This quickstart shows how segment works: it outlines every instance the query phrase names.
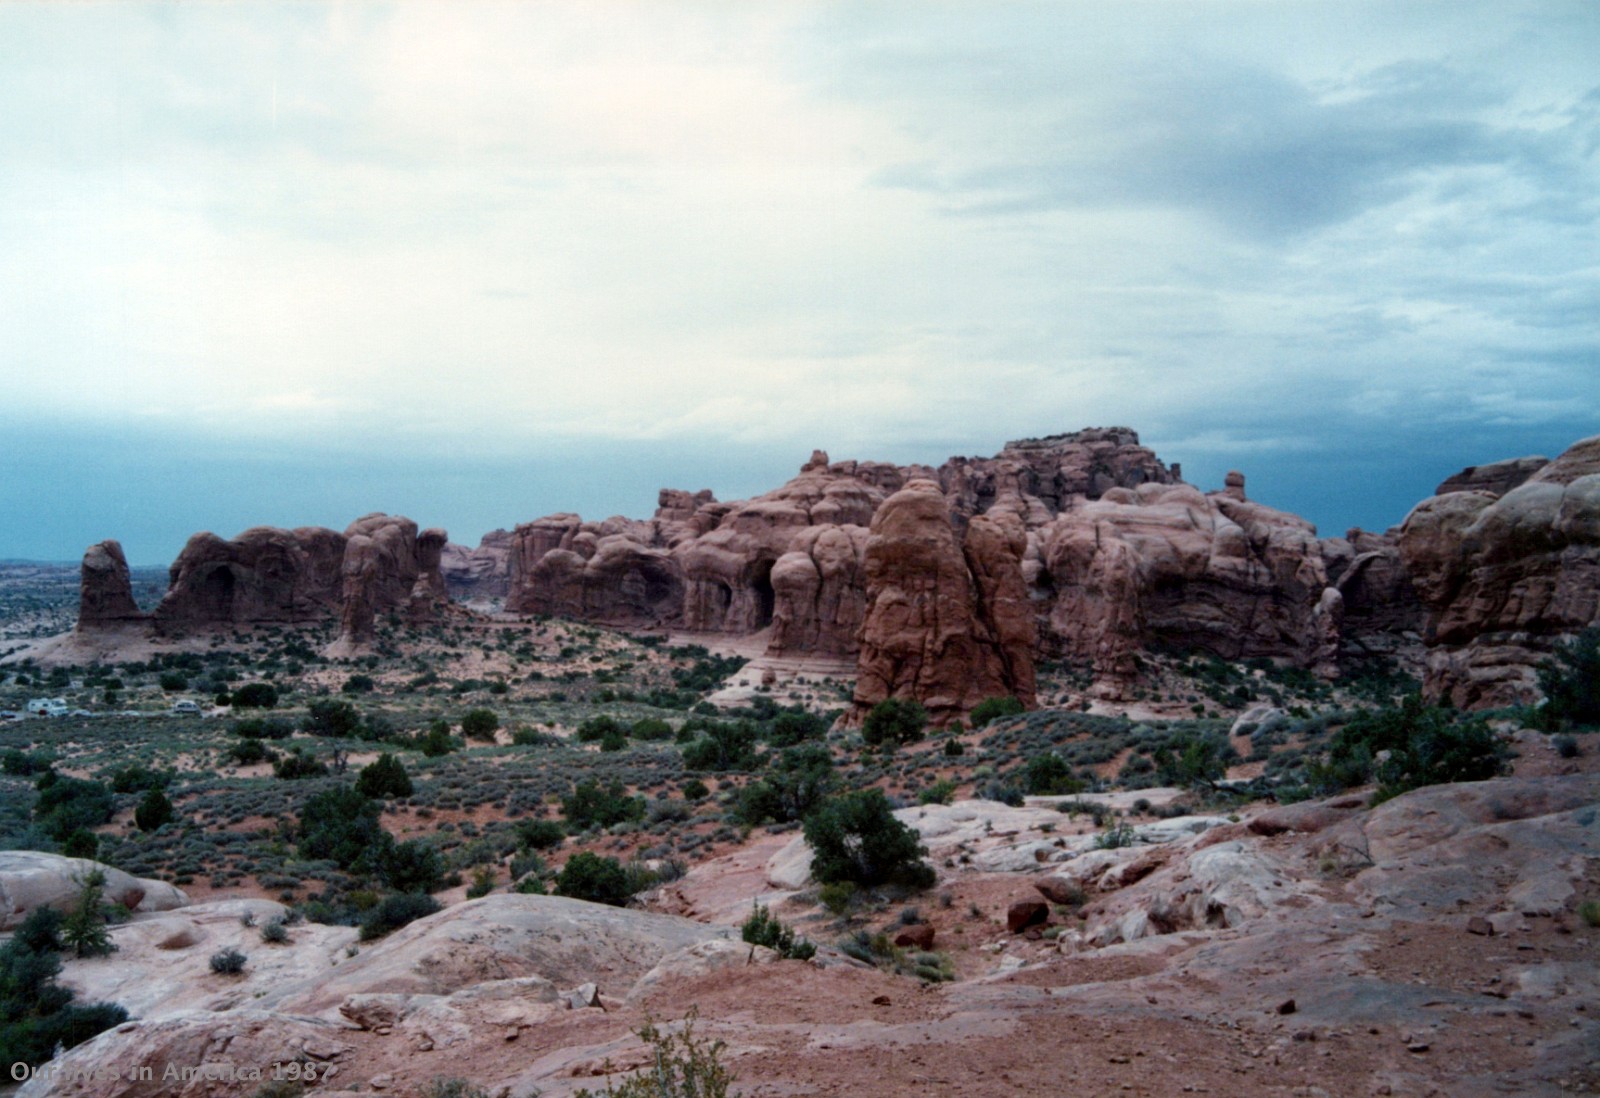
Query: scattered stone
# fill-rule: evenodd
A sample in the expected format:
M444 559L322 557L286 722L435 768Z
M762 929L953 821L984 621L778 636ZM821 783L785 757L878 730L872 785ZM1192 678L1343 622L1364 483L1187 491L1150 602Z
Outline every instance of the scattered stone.
M1489 920L1481 916L1472 916L1468 921L1466 927L1467 933L1478 936L1493 936L1495 932L1494 927Z
M1276 1013L1280 1015L1290 1015L1297 1012L1297 1003L1292 997L1280 1003L1276 1008Z

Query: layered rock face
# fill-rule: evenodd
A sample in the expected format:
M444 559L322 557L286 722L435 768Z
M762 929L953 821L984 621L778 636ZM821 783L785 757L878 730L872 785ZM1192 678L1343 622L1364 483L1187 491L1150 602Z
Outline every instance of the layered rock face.
M89 547L83 556L80 575L80 606L77 630L82 631L147 620L147 616L139 610L133 598L130 573L120 542L108 540Z
M1538 698L1536 667L1559 643L1600 618L1600 435L1581 441L1500 496L1489 490L1465 490L1436 495L1418 504L1402 524L1398 550L1426 611L1425 639L1429 647L1424 687L1428 696L1465 707L1524 703Z
M1041 564L1033 582L1050 603L1044 642L1047 647L1093 666L1102 692L1114 695L1135 676L1135 655L1141 648L1201 649L1226 658L1276 657L1328 674L1335 672L1342 599L1329 582L1313 526L1298 517L1246 500L1242 476L1233 473L1225 492L1205 494L1190 486L1148 483L1135 489L1118 488L1069 509L1037 532Z
M1034 704L1034 619L1022 578L1021 561L1026 539L1019 521L972 520L965 547L957 538L944 495L936 482L918 478L888 499L874 516L865 548L866 610L861 633L854 715L858 720L873 706L892 696L921 700L937 724L957 718L986 697L1014 694L1030 707Z

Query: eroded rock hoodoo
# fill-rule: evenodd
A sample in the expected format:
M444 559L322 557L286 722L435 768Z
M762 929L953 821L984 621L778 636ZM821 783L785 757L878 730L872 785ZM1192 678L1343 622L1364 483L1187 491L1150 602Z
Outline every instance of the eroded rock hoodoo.
M937 724L960 717L985 697L1015 695L1030 707L1034 704L1033 621L1021 575L1021 554L1026 541L1018 522L1003 523L979 516L970 524L967 547L958 541L943 492L933 480L917 479L889 498L874 516L864 551L867 605L861 632L854 716L859 719L875 704L893 696L921 700Z
M114 540L106 540L89 547L85 552L81 562L78 631L91 630L145 621L149 617L139 610L133 598L130 571L120 543Z

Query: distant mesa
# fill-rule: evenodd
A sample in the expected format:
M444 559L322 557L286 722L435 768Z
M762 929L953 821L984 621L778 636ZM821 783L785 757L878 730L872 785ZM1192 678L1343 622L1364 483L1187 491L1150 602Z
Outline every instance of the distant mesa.
M854 716L887 697L915 697L943 721L959 717L985 696L1010 693L1033 705L1036 659L1066 659L1092 671L1096 695L1121 700L1137 686L1141 652L1160 650L1275 660L1332 677L1344 662L1378 654L1425 668L1427 693L1469 706L1529 698L1536 664L1556 642L1595 620L1600 578L1600 439L1583 440L1552 462L1535 456L1473 467L1449 478L1396 529L1320 539L1310 522L1248 499L1244 473L1229 471L1221 491L1205 492L1185 483L1126 427L1110 427L1010 442L994 457L954 457L937 467L832 459L815 450L792 480L751 500L718 501L710 491L662 490L650 519L554 514L492 533L471 549L396 515L366 515L344 530L254 528L229 541L197 533L172 566L170 591L148 619L134 608L120 547L105 541L85 553L80 634L144 623L163 636L222 626L337 621L341 629L329 655L364 652L384 616L419 625L461 611L459 601L501 600L510 614L547 614L620 627L764 637L769 658L820 657L857 663Z

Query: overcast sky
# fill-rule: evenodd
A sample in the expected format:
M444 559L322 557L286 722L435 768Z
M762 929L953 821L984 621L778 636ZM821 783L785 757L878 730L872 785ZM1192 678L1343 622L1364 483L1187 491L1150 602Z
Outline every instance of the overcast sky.
M1324 533L1394 524L1445 475L1466 464L1560 449L1600 427L1600 4L1574 3L907 3L38 4L0 4L0 557L74 559L94 540L120 537L134 562L167 564L194 530L345 523L371 509L404 513L464 540L556 510L648 516L662 485L744 496L781 484L809 454L937 463L953 453L992 454L1008 439L1099 425L1125 424L1204 489L1243 468L1253 497L1307 515Z

